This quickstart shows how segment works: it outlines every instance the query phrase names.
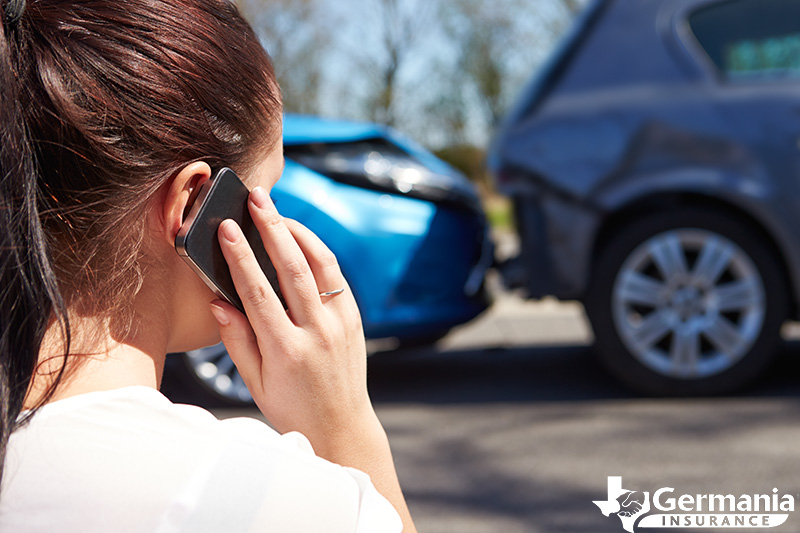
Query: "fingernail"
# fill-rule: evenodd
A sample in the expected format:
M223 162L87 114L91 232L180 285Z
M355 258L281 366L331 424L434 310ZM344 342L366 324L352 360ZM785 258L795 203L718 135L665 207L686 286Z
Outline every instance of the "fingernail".
M261 186L255 188L251 191L250 196L251 200L255 206L261 209L268 207L269 203L269 197L267 193Z
M231 243L237 243L239 239L240 235L240 231L238 227L234 221L228 219L221 222L220 228L222 235L225 239Z
M230 323L230 319L227 312L221 307L211 302L210 307L211 311L220 326L226 326Z

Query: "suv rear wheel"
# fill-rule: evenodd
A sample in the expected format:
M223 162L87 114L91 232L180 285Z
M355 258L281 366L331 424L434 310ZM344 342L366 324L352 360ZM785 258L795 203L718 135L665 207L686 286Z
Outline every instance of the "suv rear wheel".
M585 307L594 328L597 349L608 368L625 383L642 392L663 395L696 395L719 394L735 390L758 376L773 358L780 336L780 328L787 315L787 286L780 263L761 236L739 220L723 212L689 207L635 219L615 235L601 253L596 264Z

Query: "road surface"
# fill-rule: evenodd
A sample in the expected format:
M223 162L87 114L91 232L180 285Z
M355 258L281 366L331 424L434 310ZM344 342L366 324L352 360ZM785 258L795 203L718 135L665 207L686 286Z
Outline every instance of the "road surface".
M799 512L791 513L786 524L770 531L800 531L800 428L800 344L791 340L770 375L743 394L731 398L663 400L638 397L616 384L596 362L591 349L591 332L579 304L548 301L531 303L503 293L492 310L448 336L434 348L373 353L369 361L369 387L379 415L389 434L401 481L420 532L587 533L623 532L618 516L605 517L592 501L607 499L607 476L622 476L622 488L653 493L662 487L672 487L675 494L772 494L773 488L790 495ZM218 416L240 416L241 411L217 410Z

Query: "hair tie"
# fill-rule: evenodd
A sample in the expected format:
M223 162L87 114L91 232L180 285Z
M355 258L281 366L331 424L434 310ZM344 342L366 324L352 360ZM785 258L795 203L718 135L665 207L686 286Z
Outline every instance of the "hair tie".
M20 20L24 13L26 6L26 0L7 0L4 4L3 9L4 21L7 26L13 26Z

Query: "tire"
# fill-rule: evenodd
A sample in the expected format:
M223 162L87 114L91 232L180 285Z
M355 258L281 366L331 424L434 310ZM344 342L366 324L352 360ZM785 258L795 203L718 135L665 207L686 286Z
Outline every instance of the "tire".
M601 251L594 267L585 306L594 330L597 350L603 362L616 377L635 390L649 394L670 396L715 395L737 391L760 375L773 359L780 340L780 329L788 313L788 286L782 265L761 234L730 214L711 209L686 207L646 216L632 221L612 237Z

